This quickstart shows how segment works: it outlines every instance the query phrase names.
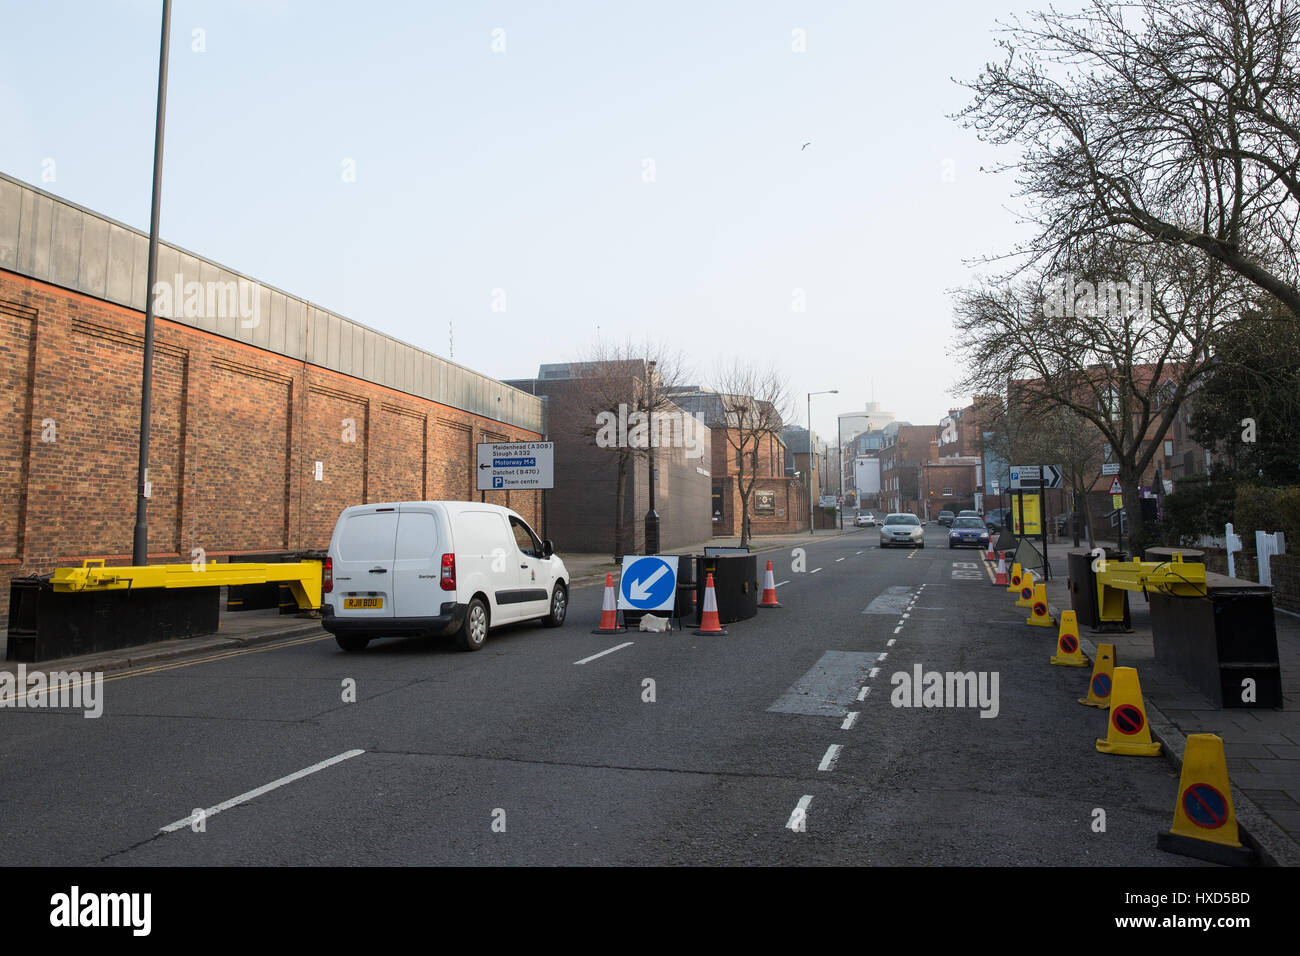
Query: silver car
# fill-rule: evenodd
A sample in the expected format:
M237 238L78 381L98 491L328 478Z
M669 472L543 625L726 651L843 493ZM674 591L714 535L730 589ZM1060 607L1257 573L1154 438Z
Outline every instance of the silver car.
M894 513L886 516L880 528L880 548L885 548L897 545L924 548L924 530L919 519L912 513Z

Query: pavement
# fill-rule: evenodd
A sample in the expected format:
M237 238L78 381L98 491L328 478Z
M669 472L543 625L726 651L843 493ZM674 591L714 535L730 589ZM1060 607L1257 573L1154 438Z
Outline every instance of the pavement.
M10 825L0 846L0 865L305 865L574 864L1199 866L1198 862L1156 850L1155 834L1169 827L1178 780L1168 763L1098 754L1098 712L1075 704L1080 674L1047 665L1043 639L989 582L979 554L938 548L880 551L872 529L769 542L783 607L730 625L727 637L682 632L593 635L602 600L599 586L574 587L564 628L515 625L493 631L481 652L459 653L448 640L383 639L357 654L344 653L314 622L243 611L210 645L166 663L148 663L140 651L121 654L135 662L105 679L100 720L67 710L0 708L0 780ZM979 675L980 699L902 693L916 670Z
M1133 628L1131 633L1089 635L1086 628L1081 636L1084 652L1092 659L1097 641L1115 644L1118 664L1137 667L1153 735L1164 742L1163 752L1180 770L1186 735L1197 733L1215 733L1223 739L1235 809L1241 825L1277 865L1300 866L1300 617L1277 608L1274 615L1283 687L1283 709L1216 709L1212 701L1155 658L1149 606L1142 594L1128 594ZM1075 546L1070 542L1048 544L1048 555L1054 577L1046 584L1051 611L1071 608L1067 582L1067 555ZM1098 542L1101 547L1113 547L1114 542Z

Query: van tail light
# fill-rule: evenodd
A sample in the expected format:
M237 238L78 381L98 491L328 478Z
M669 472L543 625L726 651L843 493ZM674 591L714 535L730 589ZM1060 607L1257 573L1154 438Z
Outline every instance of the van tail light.
M333 580L332 557L326 556L323 567L323 582L322 587L323 593L331 593L333 586Z
M453 591L456 589L456 579L455 558L454 554L447 553L442 555L441 560L441 565L440 586L442 590Z

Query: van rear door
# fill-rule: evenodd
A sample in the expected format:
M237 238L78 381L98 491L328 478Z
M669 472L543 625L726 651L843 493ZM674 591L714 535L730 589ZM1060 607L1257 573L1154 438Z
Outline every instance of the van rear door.
M399 514L394 507L380 507L345 511L332 544L335 589L334 612L341 618L390 618L394 616L393 585L393 568Z
M455 591L441 589L441 554L451 549L443 547L436 505L401 505L397 529L393 578L397 618L432 617L440 614L442 602L456 600Z

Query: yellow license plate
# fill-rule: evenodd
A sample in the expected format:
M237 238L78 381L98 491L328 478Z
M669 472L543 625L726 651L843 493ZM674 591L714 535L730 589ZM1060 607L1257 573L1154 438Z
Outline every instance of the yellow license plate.
M374 609L383 607L383 597L369 597L367 598L344 598L344 609Z

